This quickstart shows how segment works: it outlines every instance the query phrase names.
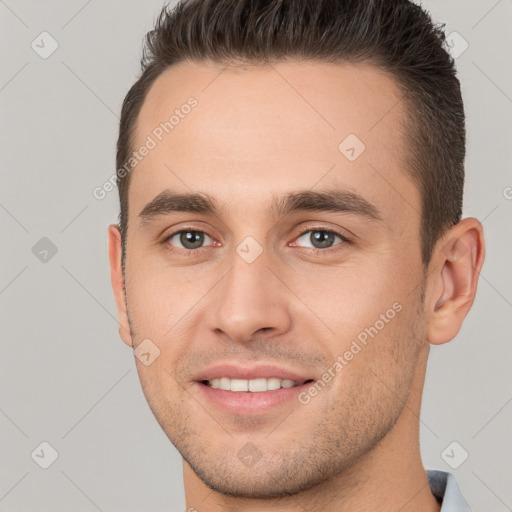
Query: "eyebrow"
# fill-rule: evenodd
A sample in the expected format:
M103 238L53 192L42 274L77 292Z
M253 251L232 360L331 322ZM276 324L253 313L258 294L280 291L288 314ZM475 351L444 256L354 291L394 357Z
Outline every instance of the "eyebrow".
M382 214L376 207L363 197L353 192L336 188L320 191L305 190L289 193L283 196L272 198L268 212L271 216L280 217L296 212L305 211L324 212L342 212L360 216L375 221L383 221ZM141 226L146 225L158 217L177 212L185 212L211 215L222 217L225 209L223 205L219 206L210 195L203 193L175 193L169 190L165 190L144 206L138 216L141 220Z

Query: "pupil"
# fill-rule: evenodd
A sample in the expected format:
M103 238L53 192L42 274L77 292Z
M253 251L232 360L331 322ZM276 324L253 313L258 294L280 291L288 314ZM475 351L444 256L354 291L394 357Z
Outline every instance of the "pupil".
M323 248L330 247L334 241L334 234L324 231L314 231L310 236L311 242L315 248Z
M194 231L187 231L180 234L180 241L184 247L190 249L194 249L200 247L204 241L204 234L200 232Z

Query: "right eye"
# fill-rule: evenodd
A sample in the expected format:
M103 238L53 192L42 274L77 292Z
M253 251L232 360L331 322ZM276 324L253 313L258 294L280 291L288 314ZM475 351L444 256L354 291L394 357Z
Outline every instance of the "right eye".
M164 244L170 242L174 246L180 249L191 250L202 248L205 241L205 239L209 239L211 243L213 241L211 237L203 231L193 230L183 230L173 233L164 240Z

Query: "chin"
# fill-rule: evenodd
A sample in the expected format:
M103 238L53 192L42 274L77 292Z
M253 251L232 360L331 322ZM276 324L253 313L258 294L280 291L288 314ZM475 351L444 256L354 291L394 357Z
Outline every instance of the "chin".
M330 471L322 473L316 471L308 472L308 464L302 464L302 472L296 470L301 467L295 460L281 461L280 466L267 467L263 458L253 467L240 467L240 462L236 458L236 463L232 460L216 458L214 463L208 466L204 459L198 464L183 457L195 473L207 487L218 493L228 496L251 499L273 499L288 497L309 489L333 477Z

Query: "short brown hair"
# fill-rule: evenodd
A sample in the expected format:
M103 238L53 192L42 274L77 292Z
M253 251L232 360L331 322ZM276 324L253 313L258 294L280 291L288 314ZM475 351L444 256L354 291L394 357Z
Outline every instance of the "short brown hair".
M184 60L199 62L208 60L220 63L267 63L292 58L330 62L369 62L391 74L399 87L408 114L406 170L421 193L421 220L420 235L422 259L425 269L429 263L435 243L445 230L461 220L464 180L465 134L465 117L459 82L457 78L453 59L445 49L444 24L434 24L429 14L419 6L407 0L182 0L172 8L164 6L153 30L147 33L141 62L142 74L127 93L122 108L116 160L120 205L119 221L122 240L122 259L124 271L128 212L128 190L131 173L119 172L130 158L138 116L149 88L166 68Z

